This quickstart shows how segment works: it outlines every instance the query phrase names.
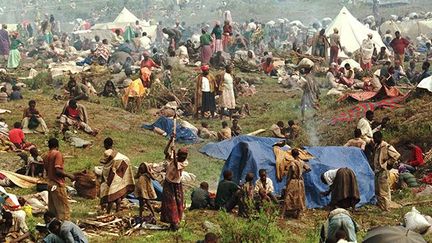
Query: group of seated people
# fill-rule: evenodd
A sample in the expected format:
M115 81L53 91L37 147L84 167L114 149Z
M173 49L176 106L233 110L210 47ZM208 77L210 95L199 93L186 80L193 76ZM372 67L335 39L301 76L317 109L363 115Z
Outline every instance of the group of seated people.
M273 124L270 128L272 138L273 137L292 140L297 139L300 134L301 130L300 126L295 123L293 119L288 121L288 126L286 127L283 121L279 121L275 124Z
M212 131L209 128L209 126L207 122L202 122L201 124L201 128L198 129L198 136L203 139L216 139L219 141L228 140L232 138L233 137L241 135L242 129L238 123L238 119L233 119L232 121L232 125L230 128L226 120L221 123L222 127L218 132Z

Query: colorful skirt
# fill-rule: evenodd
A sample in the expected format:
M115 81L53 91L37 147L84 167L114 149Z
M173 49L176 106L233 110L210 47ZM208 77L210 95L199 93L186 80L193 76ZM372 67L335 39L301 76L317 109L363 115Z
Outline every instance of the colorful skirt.
M216 39L215 41L214 48L214 52L223 51L223 49L222 40L220 39Z
M161 211L161 221L166 223L173 224L177 224L181 221L184 209L184 197L182 185L181 183L172 183L165 180L163 184L162 202Z
M204 45L203 47L202 45L201 52L201 60L202 64L209 64L210 60L211 57L213 53L211 45Z
M21 58L20 53L17 49L13 49L9 51L9 55L8 59L7 68L12 69L14 69L18 67L20 63Z

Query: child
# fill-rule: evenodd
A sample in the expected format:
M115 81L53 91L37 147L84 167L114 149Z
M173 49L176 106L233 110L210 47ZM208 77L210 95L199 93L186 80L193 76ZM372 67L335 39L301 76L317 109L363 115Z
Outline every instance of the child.
M163 79L164 85L167 89L172 90L172 77L171 75L172 67L171 65L167 65L165 68L165 70L163 74Z
M198 136L203 139L215 139L217 136L216 132L212 131L208 129L208 123L204 122L201 123L201 127L198 131Z
M153 217L155 217L155 213L149 200L153 200L157 198L157 197L156 193L152 184L152 181L154 178L149 170L148 165L145 163L141 163L137 172L135 179L138 179L135 187L135 191L134 193L137 198L138 198L139 202L139 217L143 217L144 203L145 203L151 212Z
M223 121L222 124L222 128L217 134L219 142L220 141L231 139L232 135L231 133L231 129L228 127L228 123L225 121Z
M26 175L30 176L35 177L35 176L44 177L44 166L43 159L39 155L38 150L36 147L32 147L29 152L30 152L30 155L27 160L27 168Z
M10 94L10 98L11 102L13 100L18 100L23 99L23 97L20 91L20 88L17 86L13 86L12 88L13 92Z
M242 129L238 124L238 119L233 119L232 123L231 132L233 137L238 136L241 134Z
M1 87L0 92L0 103L4 103L8 102L8 96L6 87Z
M22 149L25 144L25 137L23 132L21 128L21 123L19 122L15 122L14 124L14 128L9 131L9 139L18 149Z
M195 188L192 193L191 196L191 201L192 201L191 205L190 210L197 209L203 209L207 208L210 204L210 199L208 190L209 186L207 182L202 182L199 188Z

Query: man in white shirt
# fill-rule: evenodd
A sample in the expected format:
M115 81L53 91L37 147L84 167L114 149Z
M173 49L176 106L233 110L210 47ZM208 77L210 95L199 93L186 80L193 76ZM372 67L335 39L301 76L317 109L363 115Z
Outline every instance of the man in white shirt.
M140 39L140 44L141 48L143 48L145 50L149 50L151 48L150 43L151 45L151 41L149 37L148 37L146 32L144 32L143 31L142 36Z
M379 130L379 127L372 129L371 125L374 118L374 112L370 110L366 112L366 117L364 117L360 119L357 125L357 128L361 130L362 135L362 139L367 143L369 143L372 141L373 133Z
M260 179L256 181L255 188L255 192L260 196L262 200L270 201L271 200L277 203L277 199L276 198L273 194L274 190L273 183L271 179L267 177L265 169L260 169L259 171L259 175Z

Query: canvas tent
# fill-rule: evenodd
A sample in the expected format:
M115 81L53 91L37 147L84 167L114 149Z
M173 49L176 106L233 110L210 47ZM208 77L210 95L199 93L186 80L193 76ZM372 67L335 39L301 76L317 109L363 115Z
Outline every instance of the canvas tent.
M355 172L358 181L361 199L357 206L361 206L366 204L375 202L374 195L374 175L362 151L358 148L346 147L308 147L305 149L315 157L308 162L312 169L311 172L304 176L305 181L307 205L308 208L321 208L327 206L331 198L321 196L320 192L327 190L327 186L321 182L320 175L324 172L330 169L345 167L351 168ZM234 175L233 181L237 183L242 183L247 173L253 172L257 181L259 169L266 169L269 177L274 183L275 192L280 194L286 183L286 179L279 182L276 178L275 166L276 166L275 156L272 149L272 145L281 139L247 136L239 136L230 140L205 145L200 152L226 161L222 171L228 169L232 170Z
M385 33L388 30L390 30L392 35L397 31L400 31L402 36L407 36L408 38L409 36L412 41L416 40L416 38L422 35L429 37L432 37L431 32L432 34L432 19L427 19L429 20L412 20L399 22L391 21L387 21L383 23L380 27L380 29L381 33Z
M325 35L328 36L333 33L334 28L338 28L341 39L341 44L343 48L344 53L340 53L343 57L348 53L353 53L358 50L359 50L364 39L366 39L368 34L372 33L373 37L373 41L378 51L380 47L385 46L378 32L370 29L357 20L348 10L346 7L343 7L340 12L333 21L326 29Z

